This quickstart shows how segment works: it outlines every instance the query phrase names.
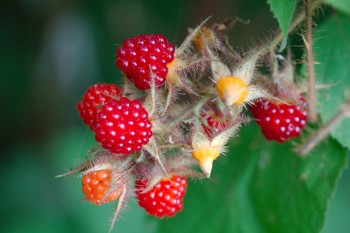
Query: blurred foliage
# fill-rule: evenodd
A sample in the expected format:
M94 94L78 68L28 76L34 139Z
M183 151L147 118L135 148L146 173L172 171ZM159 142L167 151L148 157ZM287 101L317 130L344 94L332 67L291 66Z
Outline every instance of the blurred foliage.
M309 158L305 159L293 153L290 145L278 145L272 142L266 142L254 124L241 129L239 138L234 139L226 156L220 158L214 166L214 170L210 180L205 180L190 186L185 202L185 207L190 210L185 211L175 218L160 222L159 232L199 232L203 233L218 232L236 233L255 232L264 232L269 233L286 232L305 233L319 232L323 224L323 216L326 210L326 204L329 196L333 191L334 184L339 176L347 159L345 151L335 140L331 140L317 147Z
M350 2L347 0L324 0L325 3L330 5L336 9L345 13L350 14Z
M349 76L350 72L350 16L341 14L337 15L334 15L321 25L315 34L315 38L323 38L315 42L315 59L322 64L326 64L328 65L316 66L316 72L318 75L318 84L327 84L329 87L319 91L319 95L322 99L319 105L319 111L323 122L328 122L336 113L341 105L344 105L346 101L350 98L350 80ZM350 148L350 118L343 120L340 124L333 128L331 132L332 136L338 140L344 147Z
M280 51L284 50L287 44L288 33L290 24L297 6L297 0L287 0L283 1L279 0L268 0L268 2L271 8L271 10L279 23L284 38L280 46Z
M93 135L84 127L77 114L75 105L87 87L96 82L112 82L121 83L119 70L114 65L115 49L124 39L137 34L146 33L162 33L177 45L186 35L188 27L193 27L209 15L213 16L210 22L219 22L228 17L238 17L242 20L230 32L230 40L238 48L249 48L260 38L270 37L271 31L277 29L277 23L273 18L268 5L265 1L257 0L238 1L232 0L215 1L205 0L181 1L139 0L102 0L98 1L46 0L2 0L0 4L0 93L2 114L0 114L1 150L2 197L0 201L2 229L6 233L31 232L108 232L108 221L114 208L113 204L98 207L82 201L81 185L79 178L53 179L56 175L83 159L86 152L94 143ZM197 224L201 223L210 232L216 232L213 227L221 225L219 216L213 209L227 205L206 190L218 181L215 177L211 180L190 184L188 199L185 200L185 210L174 219L156 220L148 216L132 201L115 227L117 232L154 232L160 229L167 229L173 221L180 221L184 228L188 222L182 220L189 214L203 211L200 204L207 204L204 209L212 208L213 212L197 216ZM240 219L238 210L243 210L249 213L251 206L250 201L266 203L264 198L272 198L268 192L265 197L254 196L255 187L246 188L246 181L252 177L260 182L273 176L282 176L280 181L288 184L289 180L281 170L278 174L261 174L253 167L238 167L246 163L234 164L238 160L255 160L250 166L256 166L259 156L257 150L248 147L250 142L256 140L263 144L255 129L252 125L246 132L242 132L246 141L242 141L235 147L242 153L238 155L236 151L218 161L217 176L225 171L227 182L231 185L241 198L232 204L231 212L233 219ZM348 232L350 224L346 217L350 212L349 193L350 172L346 172L333 199L323 233ZM289 152L277 152L277 156L272 161L282 164L286 170L289 162L299 165L300 161ZM266 224L264 219L257 220L248 218L245 226L249 229ZM192 202L202 192L208 194L200 199L205 203ZM283 148L270 143L265 148ZM329 150L340 147L333 141ZM330 195L330 191L321 189L320 194ZM290 202L289 196L283 197L281 201ZM260 209L257 216L264 215L264 210ZM205 218L210 215L214 217L210 222ZM229 160L232 164L225 166ZM289 144L285 148L291 149Z

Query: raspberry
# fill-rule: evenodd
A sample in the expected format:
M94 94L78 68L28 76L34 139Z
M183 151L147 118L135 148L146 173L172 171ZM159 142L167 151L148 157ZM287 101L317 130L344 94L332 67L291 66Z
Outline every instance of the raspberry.
M109 84L97 83L87 89L84 95L82 101L78 102L77 107L81 117L85 123L91 127L97 113L104 104L111 100L111 98L120 98L122 94L120 89L115 84Z
M148 117L148 113L143 107L141 103L137 100L130 100L123 96L120 100L111 100L102 107L100 111L96 116L93 128L96 133L95 139L102 144L102 147L114 153L127 155L133 152L141 150L142 146L148 143L149 139L152 135L152 130L151 132L152 125Z
M174 59L175 48L163 35L157 34L153 35L143 34L142 35L136 36L124 41L121 47L117 51L116 65L126 74L127 78L133 82L138 89L143 90L150 88L151 76L150 68L154 76L155 83L158 88L166 82L166 75L168 72L167 64L171 63Z
M303 128L305 127L307 118L305 107L305 100L301 98L300 104L292 103L289 105L281 103L273 103L265 99L257 101L254 106L251 106L251 111L258 124L261 128L264 135L266 139L271 140L275 140L281 143L283 143L290 138L299 136Z
M92 202L95 204L103 204L108 202L113 201L120 197L120 196L122 192L122 188L117 188L111 192L110 192L108 196L105 196L109 190L110 189L111 177L111 170L98 170L100 171L91 172L83 176L82 183L82 190L84 193L87 200Z
M209 138L213 138L213 137L221 132L226 129L229 125L226 121L215 114L216 113L209 114L204 113L200 115L205 119L207 123L210 128L209 128L203 124L202 125L203 128L205 133Z
M139 205L145 209L150 215L157 217L162 218L166 216L170 217L174 216L177 212L181 211L183 207L183 198L186 192L188 180L184 177L175 175L170 177L170 179L165 178L160 181L154 185L152 189L146 192L142 192L147 188L148 180L136 180L136 189L135 193L138 200Z

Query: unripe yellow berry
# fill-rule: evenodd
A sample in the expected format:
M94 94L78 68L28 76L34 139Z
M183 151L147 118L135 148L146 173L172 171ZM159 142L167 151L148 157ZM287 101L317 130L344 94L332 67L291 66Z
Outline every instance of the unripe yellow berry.
M216 147L205 147L203 148L199 148L192 152L192 156L197 160L200 167L205 174L209 177L212 169L212 165L214 160L220 155L220 148Z
M232 76L224 76L219 79L216 84L217 92L219 96L225 104L229 106L234 105L239 105L243 103L246 99L248 95L248 88L246 84L239 78Z
M209 46L214 43L215 39L216 39L215 36L214 32L210 29L204 26L203 26L193 39L193 43L196 48L201 52L203 53L205 52L207 48L206 49L207 44Z

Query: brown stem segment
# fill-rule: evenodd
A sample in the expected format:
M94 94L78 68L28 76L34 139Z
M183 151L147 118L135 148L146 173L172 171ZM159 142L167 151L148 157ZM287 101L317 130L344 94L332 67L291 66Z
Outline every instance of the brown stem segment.
M325 126L321 128L313 135L302 145L296 150L303 156L307 155L313 148L329 134L330 130L343 120L346 117L350 114L350 100L348 100L345 105L341 106L337 113L335 115Z
M308 94L307 98L308 106L308 117L310 122L315 123L317 120L316 98L315 79L314 63L313 56L313 48L312 43L313 39L312 32L312 11L313 13L312 4L312 0L305 0L305 38L303 35L304 45L305 43L306 57L307 72L308 84Z

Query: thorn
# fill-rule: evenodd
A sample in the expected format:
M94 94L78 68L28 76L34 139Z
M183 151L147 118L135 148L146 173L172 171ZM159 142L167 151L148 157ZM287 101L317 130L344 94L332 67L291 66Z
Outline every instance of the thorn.
M168 92L166 100L166 103L163 111L162 116L164 116L169 106L170 106L171 100L173 97L174 90L173 89L173 85L169 85L168 88Z
M155 137L151 137L148 144L144 146L144 148L152 157L156 159L157 162L160 166L163 171L165 176L169 178L169 176L165 168L163 163L160 158L157 147L157 144L154 138Z
M125 204L126 195L127 191L127 186L128 185L124 184L123 191L120 197L112 218L111 224L109 229L109 233L111 232L116 221L117 220L120 213L122 209L124 204Z
M87 166L89 165L86 164L82 165L76 168L72 169L69 169L71 170L67 172L56 176L53 178L59 178L63 177L68 176L81 171L87 168Z

